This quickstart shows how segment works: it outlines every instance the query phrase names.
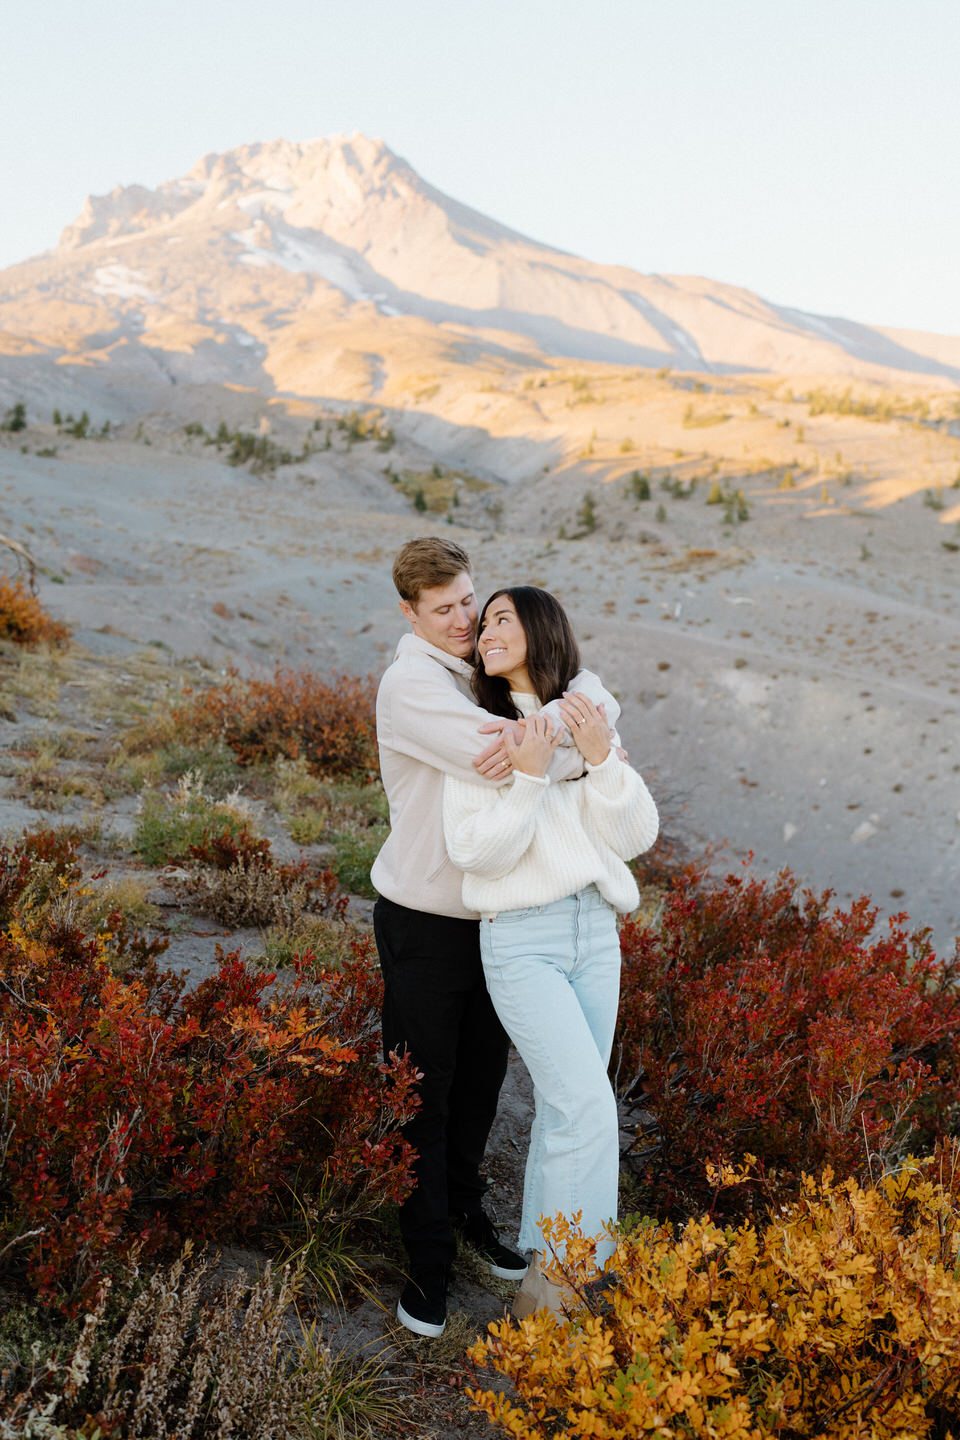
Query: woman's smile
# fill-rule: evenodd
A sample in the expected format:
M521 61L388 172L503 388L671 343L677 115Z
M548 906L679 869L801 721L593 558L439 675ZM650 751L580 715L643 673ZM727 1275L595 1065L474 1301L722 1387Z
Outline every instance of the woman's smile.
M514 691L528 691L532 689L526 669L527 649L526 635L512 602L508 596L498 596L488 605L484 614L478 644L482 664L487 674L504 677Z

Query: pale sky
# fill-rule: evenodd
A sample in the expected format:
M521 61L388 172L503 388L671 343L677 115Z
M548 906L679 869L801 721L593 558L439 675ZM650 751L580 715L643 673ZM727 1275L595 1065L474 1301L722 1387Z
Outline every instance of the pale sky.
M0 29L0 267L51 248L89 194L134 182L152 186L187 171L203 154L250 142L361 131L381 138L433 185L521 232L595 261L626 264L642 272L695 274L746 286L774 302L880 324L960 334L960 0L478 0L154 0L7 0Z

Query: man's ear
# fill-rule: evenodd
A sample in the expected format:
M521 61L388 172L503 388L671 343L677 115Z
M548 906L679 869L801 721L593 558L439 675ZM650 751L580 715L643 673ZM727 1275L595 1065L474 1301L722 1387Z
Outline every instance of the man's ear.
M401 612L405 619L414 624L417 618L416 612L409 602L401 598L398 603Z

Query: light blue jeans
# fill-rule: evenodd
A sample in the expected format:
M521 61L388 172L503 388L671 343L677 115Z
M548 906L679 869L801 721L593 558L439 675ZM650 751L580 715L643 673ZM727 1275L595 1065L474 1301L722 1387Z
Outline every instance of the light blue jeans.
M529 1070L534 1085L535 1111L526 1166L519 1244L523 1250L544 1250L539 1221L541 1215L582 1213L582 1232L595 1237L617 1213L619 1150L617 1106L607 1072L619 1001L620 949L613 910L593 886L549 905L502 912L480 922L481 953L486 983L498 1016ZM602 1240L596 1255L601 1266L613 1251L613 1242Z

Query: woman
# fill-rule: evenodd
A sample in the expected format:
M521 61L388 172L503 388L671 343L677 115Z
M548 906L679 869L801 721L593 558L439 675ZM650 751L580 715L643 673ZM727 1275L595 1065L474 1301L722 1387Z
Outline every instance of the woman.
M638 905L637 885L624 861L652 846L658 830L657 810L641 777L612 751L604 708L567 689L581 662L564 608L548 592L524 585L495 592L481 614L474 692L486 710L523 721L522 733L505 728L504 740L514 773L512 784L498 789L446 777L444 792L444 831L450 860L464 872L463 903L481 915L481 953L487 986L499 1017L531 1073L536 1105L525 1176L519 1247L534 1252L513 1311L519 1317L543 1306L560 1314L562 1291L542 1276L540 1215L580 1213L583 1232L595 1236L616 1215L619 1149L616 1101L607 1074L618 1005L620 955L615 916ZM584 779L551 784L545 773L559 737L540 707L562 696L559 707L586 764ZM612 1242L600 1241L596 1257L601 1265L612 1251Z

